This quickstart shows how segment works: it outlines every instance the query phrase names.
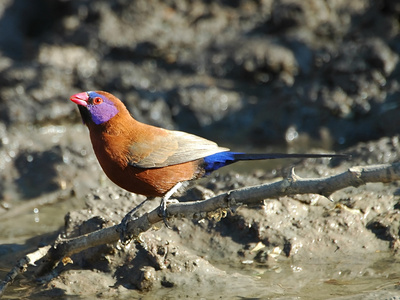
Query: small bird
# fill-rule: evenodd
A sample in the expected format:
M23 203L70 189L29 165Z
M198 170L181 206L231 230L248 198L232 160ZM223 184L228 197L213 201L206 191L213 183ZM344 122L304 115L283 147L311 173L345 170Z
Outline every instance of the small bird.
M335 154L283 154L279 153L261 154L249 154L238 152L231 152L228 148L220 147L216 143L192 134L179 131L168 130L139 122L133 118L123 103L110 93L102 91L89 91L76 94L70 97L70 100L77 104L84 124L88 127L94 152L103 170L110 180L120 187L130 192L144 195L148 197L162 197L160 208L161 213L166 224L166 207L170 197L186 182L202 177L224 166L243 160L259 160L285 158L309 158L332 157L341 157L345 155Z

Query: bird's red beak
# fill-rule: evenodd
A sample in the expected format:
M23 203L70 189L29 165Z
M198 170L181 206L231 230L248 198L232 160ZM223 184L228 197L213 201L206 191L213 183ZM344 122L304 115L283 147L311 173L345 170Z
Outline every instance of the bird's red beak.
M81 92L83 93L79 93L72 96L70 98L71 101L79 105L84 106L86 107L88 103L89 97L87 93L85 92Z

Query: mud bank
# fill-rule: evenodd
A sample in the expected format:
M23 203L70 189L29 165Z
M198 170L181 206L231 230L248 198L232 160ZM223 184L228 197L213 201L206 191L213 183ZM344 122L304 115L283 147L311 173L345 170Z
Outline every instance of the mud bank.
M137 120L159 126L192 132L239 151L343 151L353 153L352 161L331 162L311 160L234 166L203 181L188 197L209 195L240 187L274 180L287 174L287 165L295 165L297 173L304 177L323 176L340 172L351 166L393 162L399 158L399 55L400 50L398 1L335 1L331 2L286 0L264 1L89 1L53 1L5 0L0 5L0 205L0 265L5 271L24 253L50 241L60 230L73 235L116 223L130 209L141 200L114 187L102 173L93 154L86 129L81 123L76 107L67 99L74 93L87 90L107 90L122 99ZM224 297L329 298L340 297L389 298L398 293L398 184L375 184L342 190L333 195L335 202L313 195L268 200L256 207L240 207L221 220L174 220L172 231L163 228L145 233L142 241L125 248L120 245L103 246L78 255L51 281L35 285L21 279L9 293L21 297L73 296L132 297Z

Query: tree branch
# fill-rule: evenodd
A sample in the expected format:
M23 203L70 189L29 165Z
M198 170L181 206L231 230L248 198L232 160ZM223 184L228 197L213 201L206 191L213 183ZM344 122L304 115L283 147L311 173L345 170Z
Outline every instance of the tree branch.
M48 251L51 247L49 244L48 246L42 247L35 251L31 253L26 255L24 258L20 259L11 271L6 275L4 280L0 283L0 297L1 297L8 286L12 284L12 283L18 275L24 273L27 269L29 264L34 265L36 261L40 260L43 257L48 253Z
M318 194L328 197L336 191L350 186L357 187L365 184L369 182L379 182L386 183L400 180L400 163L353 167L342 173L324 178L311 178L303 179L296 175L292 169L288 177L282 180L257 186L244 188L227 192L206 200L172 204L168 206L168 213L169 217L203 218L209 213L220 210L225 210L231 207L235 207L246 204L253 204L269 198L276 198L298 194ZM102 229L79 237L68 239L63 239L59 238L44 256L43 262L37 273L41 277L49 272L63 259L88 248L104 244L117 242L120 238L121 224ZM162 221L157 208L135 219L130 220L127 226L125 234L136 237L141 233L147 231L155 224Z

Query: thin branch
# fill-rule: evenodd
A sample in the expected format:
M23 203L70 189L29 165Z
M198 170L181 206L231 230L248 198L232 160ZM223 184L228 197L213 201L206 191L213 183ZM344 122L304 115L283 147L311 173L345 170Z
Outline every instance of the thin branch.
M24 258L20 259L11 271L7 274L5 278L0 284L0 297L3 295L7 287L12 284L16 277L20 274L24 273L27 269L29 264L34 265L35 263L46 255L51 247L49 244L48 246L42 247L35 251L31 253L26 255Z
M400 163L378 165L353 167L342 173L324 178L309 178L305 179L301 178L295 174L293 169L288 177L282 180L275 182L252 187L248 187L228 192L203 201L195 201L168 205L168 213L169 217L175 217L198 218L206 217L208 213L219 210L223 210L241 205L258 203L265 199L298 194L318 194L328 197L336 191L350 186L357 187L365 184L369 182L381 182L386 183L400 180ZM59 239L55 243L48 251L38 272L38 276L42 276L50 272L64 257L68 257L83 250L99 245L118 242L120 236L121 224L102 229L79 237L68 239ZM147 231L155 224L162 221L157 208L135 219L131 220L127 225L125 234L136 237L141 233Z

